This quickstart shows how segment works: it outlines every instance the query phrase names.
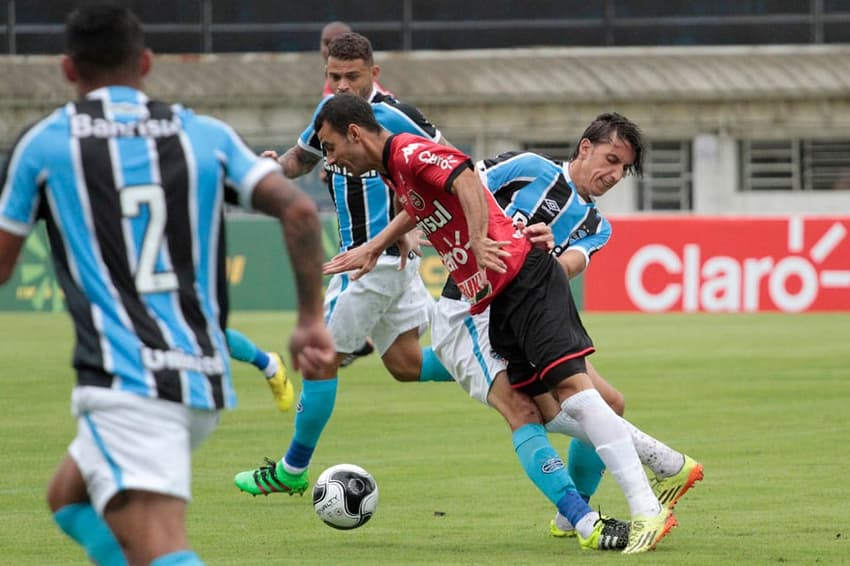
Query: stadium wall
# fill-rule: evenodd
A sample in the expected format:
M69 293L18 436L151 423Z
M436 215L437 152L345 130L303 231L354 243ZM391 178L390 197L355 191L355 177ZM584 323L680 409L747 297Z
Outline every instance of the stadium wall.
M673 140L681 141L690 153L686 178L688 198L676 207L698 214L827 214L837 210L850 210L850 166L839 161L829 190L772 190L743 184L740 143L750 140L844 140L845 156L850 159L850 45L823 45L728 47L537 48L445 51L377 52L381 81L403 99L417 104L451 141L479 159L508 149L548 147L564 149L578 137L587 123L599 112L617 110L642 125L652 146ZM255 148L289 148L311 118L322 84L322 65L317 53L253 53L205 55L160 55L146 84L149 94L164 100L177 100L200 111L229 121ZM20 129L74 96L58 71L58 56L8 56L0 58L0 69L5 79L0 85L0 147L9 148ZM602 202L606 213L645 213L659 209L641 196L642 184L629 178ZM328 206L327 195L316 182L308 188ZM665 172L660 164L655 180L663 185Z
M706 241L739 234L746 256L732 248L717 250L718 257L733 257L743 270L755 260L772 259L771 273L789 255L814 264L820 290L824 283L816 257L850 263L846 255L847 218L829 216L850 210L850 188L838 183L835 190L746 190L742 185L740 144L747 140L850 139L850 45L818 46L611 48L539 48L463 51L377 53L382 83L422 109L451 141L478 159L508 149L562 146L580 136L582 129L598 112L616 110L640 123L652 144L669 140L687 140L693 169L688 173L692 196L687 210L659 212L641 204L641 184L629 177L599 202L604 214L615 215L615 236L608 250L594 258L588 274L588 309L612 309L595 301L612 281L620 281L630 261L625 259L612 272L598 275L614 247L631 241L629 222L657 222L675 233L699 225ZM310 119L322 85L321 61L316 53L159 56L146 86L152 97L177 101L232 123L254 148L289 148ZM0 57L0 70L6 79L0 83L0 147L10 148L19 130L74 96L60 76L58 56ZM234 308L290 308L291 298L263 294L270 281L279 280L279 249L251 250L255 256L238 254L240 232L247 232L246 242L279 242L279 236L261 238L252 233L265 223L240 216L231 219L231 286ZM62 308L48 270L45 242L32 237L13 284L0 288L0 308ZM810 303L806 309L850 309L841 266L829 267L826 281L834 298ZM422 272L434 293L443 280L442 268L426 257ZM788 245L793 218L804 218L806 239L799 248ZM689 242L661 240L641 244L667 246L684 265ZM327 192L313 176L299 182L327 206ZM842 228L823 227L824 234L809 231L809 219L825 215ZM790 226L786 232L772 225L765 236L758 218ZM789 274L785 282L791 290L810 284ZM814 257L807 251L826 233L830 235ZM707 282L720 264L714 261L700 277ZM334 227L326 227L329 251L336 240ZM757 309L779 307L760 295ZM758 278L759 289L773 280L767 272ZM694 303L682 301L668 308L689 310ZM621 304L616 308L637 309L635 304ZM750 240L767 247L753 249ZM705 284L715 290L720 282Z

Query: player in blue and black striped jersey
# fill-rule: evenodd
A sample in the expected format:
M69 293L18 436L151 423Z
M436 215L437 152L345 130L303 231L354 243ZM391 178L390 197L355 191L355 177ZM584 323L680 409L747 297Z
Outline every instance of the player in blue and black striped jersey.
M346 274L335 275L330 280L324 301L326 321L336 344L338 366L370 337L389 372L399 381L450 381L451 377L438 361L431 348L422 348L418 340L429 324L433 301L419 274L419 257L411 258L401 270L399 248L394 244L383 253L375 270L356 282ZM303 381L293 439L284 457L259 468L238 473L233 480L238 488L253 495L275 493L301 493L308 487L307 468L322 431L331 416L335 402L338 367L320 379ZM388 131L413 133L435 141L442 139L440 132L416 109L378 91L375 84L380 69L374 64L371 45L367 38L355 33L346 33L330 42L326 76L335 94L351 93L369 101L378 120ZM330 166L325 162L328 186L337 213L340 251L356 248L373 238L391 222L395 215L392 200L392 191L375 170L354 176L338 166ZM311 121L294 146L281 156L270 151L263 154L278 159L287 177L297 177L310 171L323 160L323 151ZM331 97L323 98L315 111L320 111Z
M590 257L607 243L611 235L611 225L600 213L592 196L583 197L569 176L569 162L557 162L534 152L506 152L496 157L480 161L476 165L480 175L501 206L509 216L526 225L542 222L549 225L553 233L555 244L553 254L560 257L569 249L568 260L565 266L570 277L580 274L589 262ZM536 174L529 176L530 171Z
M71 404L78 421L77 433L48 490L48 501L57 523L99 564L201 564L200 559L188 547L184 514L190 495L191 451L214 430L221 410L235 405L224 329L228 314L225 268L224 200L280 218L295 277L300 317L289 345L294 365L306 375L324 375L334 356L332 340L322 320L321 231L315 203L282 176L274 161L258 158L228 125L179 106L150 100L142 90L142 80L153 64L139 20L129 10L111 5L92 6L75 11L68 17L62 70L82 98L62 107L23 132L10 154L0 188L0 282L8 281L24 241L39 218L46 222L54 265L77 334L73 362L78 377Z
M291 381L288 377L285 364L279 354L262 350L245 335L233 328L227 328L228 345L233 358L253 365L263 372L267 383L270 387L278 409L285 412L289 410L294 400L294 393ZM349 25L340 21L333 21L324 26L320 35L320 53L326 65L329 55L329 45L334 39L352 31ZM354 362L357 358L370 354L375 350L372 341L367 339L360 348L350 353L341 361L340 366L344 367ZM323 96L332 95L331 84L326 80L322 91ZM374 85L379 93L393 95L375 80ZM320 172L320 180L327 182L327 173L323 168ZM378 69L377 64L373 68Z

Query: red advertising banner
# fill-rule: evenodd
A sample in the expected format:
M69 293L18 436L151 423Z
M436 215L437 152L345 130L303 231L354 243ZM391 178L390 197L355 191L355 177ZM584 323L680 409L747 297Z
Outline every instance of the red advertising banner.
M702 312L745 312L768 311L786 312L850 310L850 217L810 216L764 217L709 217L676 215L656 217L611 216L613 231L609 244L593 257L585 278L585 311Z

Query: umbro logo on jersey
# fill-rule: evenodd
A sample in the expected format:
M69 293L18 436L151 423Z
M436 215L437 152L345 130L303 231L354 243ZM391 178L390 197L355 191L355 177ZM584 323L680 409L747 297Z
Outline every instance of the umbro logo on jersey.
M555 213L560 212L561 208L555 200L550 199L546 198L548 199L544 199L544 206L551 212Z

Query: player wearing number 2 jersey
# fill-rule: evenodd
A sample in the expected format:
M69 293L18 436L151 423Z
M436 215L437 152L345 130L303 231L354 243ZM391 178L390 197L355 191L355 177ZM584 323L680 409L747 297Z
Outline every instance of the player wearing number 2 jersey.
M190 496L191 451L215 429L219 411L235 403L224 330L228 313L225 273L224 199L274 215L281 221L297 287L299 319L289 346L294 363L306 376L325 371L333 359L333 342L322 321L321 280L321 230L313 201L282 177L274 161L258 158L225 123L150 99L141 91L143 79L153 64L139 21L129 10L111 5L91 5L71 13L66 26L67 54L61 63L65 77L75 85L81 99L67 104L26 130L12 149L0 187L0 283L8 281L25 239L40 218L47 226L55 270L77 333L73 364L78 376L71 403L78 422L77 433L48 490L48 502L61 529L81 545L97 564L201 564L200 560L188 547L184 513Z

